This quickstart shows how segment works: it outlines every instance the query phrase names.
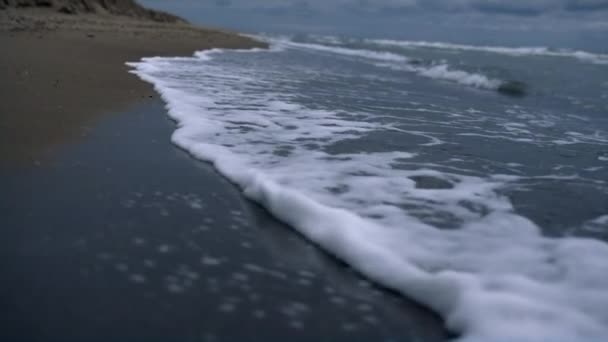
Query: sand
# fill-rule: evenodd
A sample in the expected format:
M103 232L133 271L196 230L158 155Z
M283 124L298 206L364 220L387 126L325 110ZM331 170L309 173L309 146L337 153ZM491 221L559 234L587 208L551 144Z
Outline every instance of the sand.
M0 341L104 341L415 341L439 342L447 339L438 317L408 300L376 288L276 220L254 203L245 199L240 190L216 173L211 165L196 161L169 142L175 124L168 119L162 100L146 98L128 109L99 117L87 136L58 148L52 159L34 167L0 167L0 216L2 220L2 237L0 241L0 319L3 323Z
M68 15L41 9L0 10L0 45L2 49L0 56L0 164L16 162L31 164L47 157L58 144L86 135L90 124L99 116L122 108L142 98L157 96L150 85L140 81L136 76L128 73L127 61L136 61L145 56L187 56L198 50L210 48L240 48L261 47L265 45L231 32L196 27L185 23L161 23L116 16L90 14Z

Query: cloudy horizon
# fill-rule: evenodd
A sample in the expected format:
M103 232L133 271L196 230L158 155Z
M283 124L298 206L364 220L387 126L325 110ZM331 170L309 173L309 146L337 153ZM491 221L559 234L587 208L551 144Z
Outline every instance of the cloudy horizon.
M566 47L608 52L608 0L381 0L217 0L211 1L179 0L175 1L159 0L140 0L144 5L170 11L183 16L196 23L224 27L249 32L343 34L371 37L445 41L460 43L502 45L545 45L555 47Z

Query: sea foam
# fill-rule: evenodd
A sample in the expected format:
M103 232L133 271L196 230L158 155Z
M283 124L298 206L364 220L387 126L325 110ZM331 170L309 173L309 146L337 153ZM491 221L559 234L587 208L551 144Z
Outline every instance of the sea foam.
M433 79L454 82L462 85L484 89L493 90L498 90L505 82L501 80L491 78L479 73L472 73L451 68L448 64L443 63L425 67L413 65L400 65L385 63L376 63L377 66L389 68L395 70L411 72L415 73L421 76Z
M415 155L404 151L331 154L323 148L346 139L355 139L371 132L390 132L395 129L390 123L368 122L359 119L366 114L305 107L273 86L275 72L251 68L249 64L222 64L225 53L238 60L237 52L216 51L201 53L189 61L166 58L148 58L131 65L142 79L152 83L166 102L169 114L178 124L171 140L197 158L212 163L218 171L241 188L246 196L257 202L319 246L347 263L369 278L425 305L442 316L447 327L459 335L459 341L602 341L608 338L608 244L590 239L543 237L534 223L514 213L510 201L497 190L517 177L496 175L483 178L427 169L406 170L393 167ZM407 207L437 213L448 213L462 221L459 229L441 230L416 218ZM439 179L448 186L439 188L417 187L416 177Z
M278 46L284 46L292 48L298 48L333 53L342 55L360 57L378 60L401 62L408 62L411 60L405 56L389 52L361 49L354 49L342 47L309 43L302 43L294 42L288 39L282 38L284 39L271 39L270 42Z

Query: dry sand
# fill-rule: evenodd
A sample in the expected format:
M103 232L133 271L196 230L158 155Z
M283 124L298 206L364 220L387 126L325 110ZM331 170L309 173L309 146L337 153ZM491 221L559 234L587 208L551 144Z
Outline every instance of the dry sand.
M184 23L160 23L117 16L90 14L66 15L43 9L0 10L0 94L0 164L16 162L30 164L47 157L55 145L87 134L87 126L93 123L96 117L121 109L139 99L157 96L151 86L129 73L125 62L138 60L147 56L187 56L198 50L213 48L240 48L263 47L261 43L234 33L197 27Z

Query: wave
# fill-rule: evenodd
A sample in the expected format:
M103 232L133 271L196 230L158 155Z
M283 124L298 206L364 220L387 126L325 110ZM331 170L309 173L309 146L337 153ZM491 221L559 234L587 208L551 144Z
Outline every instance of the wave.
M300 43L285 39L274 39L272 41L275 45L296 48L312 50L326 52L348 56L360 57L377 60L400 62L409 62L410 60L408 57L389 52L360 49L354 49L342 47L308 43Z
M348 56L353 56L391 63L376 63L375 66L390 68L394 70L413 72L420 76L433 79L448 81L467 86L491 90L496 90L508 94L513 88L508 86L513 83L491 78L479 73L473 73L461 70L455 69L446 63L429 63L429 65L421 65L420 61L396 53L350 48L309 43L297 43L287 39L273 40L276 45L325 52ZM519 96L525 92L524 87L519 87Z
M596 64L608 64L608 55L602 54L597 54L589 52L577 50L570 50L564 49L554 50L547 47L518 47L480 46L458 44L438 42L416 41L408 41L377 39L365 39L365 43L381 46L387 46L409 48L426 48L443 49L465 51L476 51L494 53L512 56L540 56L563 57L575 58L579 60Z
M403 152L363 153L332 155L307 147L304 141L327 144L376 131L391 130L391 125L358 121L358 116L311 108L289 101L289 97L271 91L268 82L272 81L263 70L252 70L247 62L243 65L215 63L218 51L200 53L189 63L178 63L169 58L150 58L131 65L142 79L152 83L166 102L170 116L179 123L171 139L197 158L212 163L219 172L242 189L243 193L324 249L350 265L369 278L425 305L442 316L447 327L461 336L460 341L561 341L604 340L608 335L608 278L608 245L599 241L573 238L554 239L543 237L534 223L513 213L509 201L496 191L516 178L496 175L486 179L423 169L408 171L395 169L391 166L414 155ZM413 198L463 218L466 223L459 230L441 230L420 221L401 209L400 205L411 205ZM487 208L489 214L479 215L463 209L461 203ZM428 179L441 183L441 188L421 187L418 183ZM195 82L183 75L200 77Z
M505 82L497 79L493 79L478 73L470 73L465 71L452 69L448 64L443 63L430 66L419 66L410 64L406 65L400 65L384 63L377 63L376 65L380 67L384 67L396 70L411 72L415 73L421 76L433 79L448 81L472 87L491 90L499 90Z

